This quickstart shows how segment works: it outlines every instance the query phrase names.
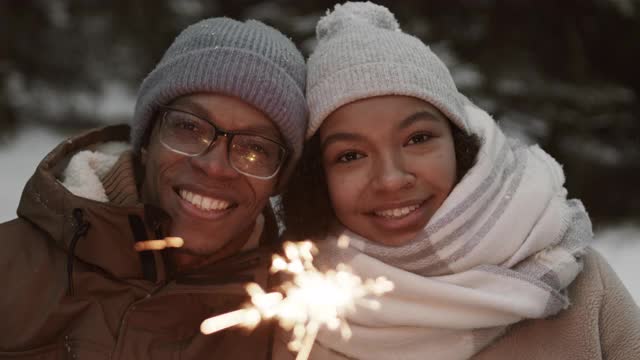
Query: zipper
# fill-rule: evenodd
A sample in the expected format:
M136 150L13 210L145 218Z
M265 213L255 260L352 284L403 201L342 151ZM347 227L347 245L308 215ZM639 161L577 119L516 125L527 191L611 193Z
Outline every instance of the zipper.
M64 346L66 353L66 358L71 360L71 359L75 360L76 359L76 355L73 351L73 350L70 337L68 336L70 335L65 335L64 340Z
M144 297L135 301L129 305L122 316L119 325L118 334L116 340L116 344L114 350L112 354L111 359L120 359L123 355L124 350L124 346L126 339L126 334L128 327L128 319L130 314L135 311L138 305L148 300L155 295L169 284L164 280L161 284L150 290L147 293Z
M90 223L84 219L84 213L82 209L78 208L74 208L72 212L75 222L75 229L74 234L70 242L68 255L67 256L67 265L68 287L68 295L72 296L74 295L73 274L73 267L75 255L75 249L78 242L80 238L86 235L90 227Z

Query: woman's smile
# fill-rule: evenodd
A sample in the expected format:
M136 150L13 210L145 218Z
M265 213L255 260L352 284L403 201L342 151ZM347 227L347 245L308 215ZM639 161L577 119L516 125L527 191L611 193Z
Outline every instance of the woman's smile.
M456 182L456 159L451 129L448 119L429 103L416 98L404 96L381 96L361 100L344 105L330 115L320 128L320 135L323 163L332 205L338 220L349 229L373 241L392 246L398 246L410 241L428 222L449 194Z
M427 207L428 200L417 201L410 204L400 206L396 205L365 213L374 228L378 229L380 233L392 232L401 233L409 233L420 229L426 225L425 220L430 217Z

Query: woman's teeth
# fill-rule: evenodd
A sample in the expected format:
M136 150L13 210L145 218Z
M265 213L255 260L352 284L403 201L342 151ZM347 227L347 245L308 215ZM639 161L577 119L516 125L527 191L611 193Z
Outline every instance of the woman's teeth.
M190 203L198 208L202 210L224 210L230 207L231 204L228 202L223 200L215 199L198 194L193 193L184 189L179 191L179 194L182 199Z
M376 211L375 214L379 216L382 216L388 218L400 218L405 216L414 211L420 207L420 204L410 206L394 209L390 209L381 211Z

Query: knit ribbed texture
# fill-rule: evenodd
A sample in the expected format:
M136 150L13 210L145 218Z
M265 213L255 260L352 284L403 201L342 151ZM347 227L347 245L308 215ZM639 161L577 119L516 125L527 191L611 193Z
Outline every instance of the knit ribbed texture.
M402 32L393 14L387 8L368 2L350 2L343 5L337 5L333 11L321 19L316 28L318 44L308 61L307 96L310 112L309 126L306 134L307 138L312 136L327 116L340 107L357 100L381 95L399 95L412 96L423 100L438 108L457 126L466 132L470 132L463 108L465 99L458 91L447 68L431 50L417 38Z
M132 125L131 140L135 151L139 151L145 137L149 134L152 119L161 105L166 105L176 98L188 94L202 92L220 93L237 97L261 111L275 123L292 153L287 167L291 168L300 155L308 118L308 111L304 97L305 79L305 66L304 59L293 43L277 30L258 21L251 20L240 22L227 18L214 18L201 21L185 29L174 41L156 67L143 82L140 88Z
M484 140L474 167L454 188L423 229L405 243L397 246L388 246L363 237L349 229L337 227L329 237L317 241L318 253L313 262L320 269L331 269L343 263L359 276L373 278L384 276L395 285L393 291L376 298L380 305L379 311L356 304L355 310L344 315L352 332L348 342L335 333L322 328L317 335L317 344L355 359L470 359L514 324L527 319L543 319L558 313L571 304L566 290L582 269L581 259L593 237L591 222L582 204L576 200L567 200L562 168L554 159L536 146L527 146L507 138L489 115L470 103L464 108L466 117L473 126L475 133ZM349 240L347 249L338 247L337 239L345 235Z
M121 155L111 169L101 179L109 203L121 206L135 206L139 203L139 199L135 176L135 165L132 152L128 151Z

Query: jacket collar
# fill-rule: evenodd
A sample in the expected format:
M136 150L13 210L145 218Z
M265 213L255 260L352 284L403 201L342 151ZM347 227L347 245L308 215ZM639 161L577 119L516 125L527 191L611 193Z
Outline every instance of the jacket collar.
M122 201L101 202L74 195L58 180L58 176L67 165L71 157L78 152L104 142L117 141L128 141L129 128L126 124L93 130L66 140L55 148L43 159L26 185L18 209L18 214L48 234L54 244L82 262L96 266L114 277L125 279L147 279L159 281L165 278L165 265L160 252L137 253L132 246L136 240L158 238L169 223L169 217L160 209L139 203L129 188L129 195ZM277 227L272 210L268 207L263 213L265 218L264 229L259 235L261 244L272 244L277 242ZM105 186L107 194L111 201L114 190L123 190L117 187ZM128 166L131 179L137 176L135 172L140 167ZM83 234L78 234L83 230L87 231ZM89 223L88 228L82 225Z
M140 256L133 248L135 238L130 226L134 218L140 219L142 224L146 224L145 214L149 213L141 203L130 206L120 206L88 199L74 195L59 182L58 175L67 165L71 156L96 144L111 141L128 141L129 127L125 125L119 125L93 130L66 140L51 151L41 162L24 188L18 209L18 215L26 219L47 233L56 245L83 262L96 266L117 278L143 278L143 271ZM87 222L89 226L82 237L77 234ZM147 235L152 236L152 229L145 225Z

